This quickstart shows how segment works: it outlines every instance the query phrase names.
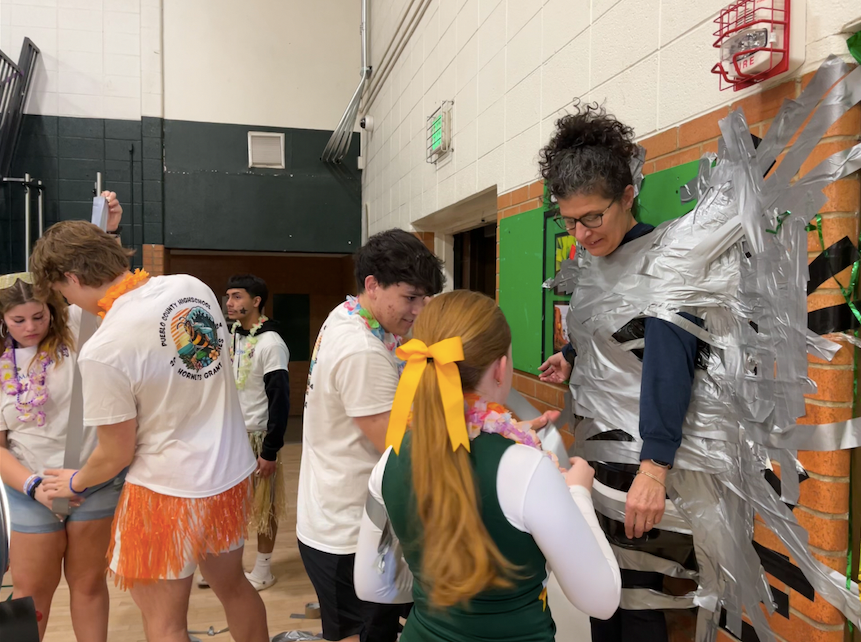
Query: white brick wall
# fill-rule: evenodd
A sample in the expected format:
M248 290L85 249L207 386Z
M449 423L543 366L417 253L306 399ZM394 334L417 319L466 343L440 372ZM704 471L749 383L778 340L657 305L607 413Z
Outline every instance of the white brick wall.
M128 119L139 119L142 115L161 116L161 0L1 0L0 5L0 49L17 61L24 37L29 37L41 50L29 101L25 108L28 113L65 116Z
M610 111L634 128L638 137L646 137L706 113L746 94L719 91L717 77L708 72L715 61L713 18L728 0L431 0L426 12L406 47L399 73L391 75L368 110L379 126L365 137L364 201L369 204L371 234L396 224L408 228L410 224L494 185L501 194L537 179L537 152L553 131L553 121L577 97L606 103ZM859 0L807 0L807 47L805 64L798 74L814 69L831 53L846 54L842 25L861 16ZM455 99L453 154L437 166L425 163L425 120L442 101ZM397 23L409 3L405 0L372 0L371 62L377 69L380 54L394 36ZM409 165L409 199L390 197L404 179L391 168ZM398 105L397 120L409 123L399 129L397 150L389 142L394 131L392 105Z
M358 81L360 49L359 24L360 0L154 0L0 0L0 49L16 61L25 35L31 38L42 51L26 111L36 114L138 120L141 116L327 130L335 128ZM403 83L387 91L386 109L397 108L398 116L410 114L401 90L408 87L416 103L421 100L429 87L410 87L413 75L402 74ZM397 18L389 15L387 4L395 13L401 4L392 0L374 0L378 29L394 28ZM418 71L426 53L420 49L414 59ZM429 52L438 50L436 38L427 38Z

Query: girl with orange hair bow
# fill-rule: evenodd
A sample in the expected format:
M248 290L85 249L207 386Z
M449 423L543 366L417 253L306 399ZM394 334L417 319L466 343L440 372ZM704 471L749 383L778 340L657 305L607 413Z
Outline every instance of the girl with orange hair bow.
M527 426L515 423L503 404L511 387L511 333L503 314L492 300L475 292L457 291L432 299L415 324L414 339L397 350L406 363L391 414L385 454L371 475L368 501L360 534L354 575L357 594L364 600L386 603L415 602L401 642L436 639L459 641L483 639L552 641L556 630L546 600L548 569L552 567L567 598L576 606L593 617L608 618L618 608L621 584L619 568L596 519L590 496L593 471L583 459L571 459L571 467L563 476Z

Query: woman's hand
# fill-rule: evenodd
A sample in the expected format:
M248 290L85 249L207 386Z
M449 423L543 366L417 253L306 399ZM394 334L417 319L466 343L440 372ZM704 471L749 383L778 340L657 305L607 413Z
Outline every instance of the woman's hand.
M665 482L668 470L645 459L640 466L640 470L646 470L651 476L643 474L637 474L627 494L625 516L625 526L626 536L630 539L642 537L644 533L649 531L660 523L665 510L666 502Z
M565 480L568 486L582 486L591 492L595 472L593 468L589 465L587 461L579 457L570 458L571 467L564 473Z
M572 370L572 365L566 360L561 352L558 352L553 355L542 364L538 369L542 372L539 376L539 381L554 383L562 383L568 379Z
M73 469L51 469L46 471L40 488L44 488L50 500L61 498L72 499L78 497L70 488L70 481L72 477L77 471ZM83 492L84 489L75 488L76 492Z

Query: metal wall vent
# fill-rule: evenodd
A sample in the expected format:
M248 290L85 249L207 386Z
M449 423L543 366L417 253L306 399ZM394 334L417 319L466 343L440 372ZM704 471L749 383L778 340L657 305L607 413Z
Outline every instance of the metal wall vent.
M264 168L285 169L285 137L283 133L248 131L248 168Z

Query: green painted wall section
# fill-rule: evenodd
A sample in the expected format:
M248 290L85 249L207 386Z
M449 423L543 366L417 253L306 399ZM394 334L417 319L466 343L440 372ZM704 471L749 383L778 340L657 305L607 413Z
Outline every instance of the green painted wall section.
M640 194L637 199L638 207L638 219L642 222L656 226L664 222L681 216L693 210L696 205L696 201L681 203L679 191L681 187L697 176L699 161L694 161L689 163L657 172L646 176L643 181Z
M513 364L515 369L536 374L540 365L543 315L542 310L542 288L544 265L544 218L543 207L503 219L500 223L500 268L499 304L511 328L513 340Z

